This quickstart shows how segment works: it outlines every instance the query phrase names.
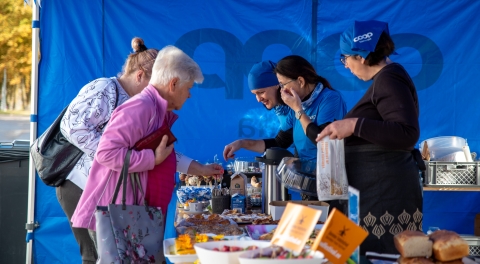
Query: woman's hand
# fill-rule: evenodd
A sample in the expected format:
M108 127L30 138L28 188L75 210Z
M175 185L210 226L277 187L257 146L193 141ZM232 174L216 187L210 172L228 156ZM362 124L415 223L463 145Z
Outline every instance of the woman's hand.
M298 95L293 89L285 88L283 89L281 89L281 97L285 104L289 106L292 110L297 111L298 111L302 110L301 101L301 100Z
M242 140L237 140L225 146L223 153L223 157L226 162L229 159L233 159L235 156L235 152L242 148Z
M212 163L214 164L203 165L201 175L210 176L210 175L216 178L216 179L220 179L223 175L224 174L224 170L222 166L220 164Z
M154 152L155 156L155 165L157 165L163 162L171 153L173 149L174 145L175 144L172 144L168 146L166 146L166 144L168 141L168 135L164 135L159 145L155 150Z
M335 121L327 126L321 133L317 135L316 142L318 142L326 136L329 136L330 139L342 139L351 136L354 132L354 131L358 118L346 118L348 119L338 120L340 121Z

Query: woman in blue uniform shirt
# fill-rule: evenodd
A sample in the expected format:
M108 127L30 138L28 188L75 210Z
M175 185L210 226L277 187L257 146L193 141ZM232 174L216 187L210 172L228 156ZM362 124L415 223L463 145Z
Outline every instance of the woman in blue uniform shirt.
M346 113L346 104L339 91L333 89L328 81L323 77L318 75L313 67L307 60L300 56L294 55L290 55L280 60L275 67L275 72L281 88L281 97L284 103L289 106L292 111L286 120L286 129L291 131L292 138L285 137L279 138L278 136L266 144L267 148L277 146L284 147L288 144L293 144L298 155L298 157L305 160L316 161L317 156L316 137L328 123L342 119Z

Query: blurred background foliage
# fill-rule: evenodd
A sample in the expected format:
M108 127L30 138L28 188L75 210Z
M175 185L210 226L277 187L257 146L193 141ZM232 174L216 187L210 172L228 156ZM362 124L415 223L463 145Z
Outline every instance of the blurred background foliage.
M32 7L19 0L0 0L0 85L0 111L11 110L15 110L19 111L29 109L30 104L31 78L32 36Z

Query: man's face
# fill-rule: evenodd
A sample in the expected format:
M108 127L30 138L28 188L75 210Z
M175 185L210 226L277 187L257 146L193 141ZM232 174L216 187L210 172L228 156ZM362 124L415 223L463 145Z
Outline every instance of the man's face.
M250 91L256 96L257 101L261 103L269 110L276 106L280 104L280 103L277 97L277 93L279 88L278 84L274 86L266 87L267 88L262 88Z

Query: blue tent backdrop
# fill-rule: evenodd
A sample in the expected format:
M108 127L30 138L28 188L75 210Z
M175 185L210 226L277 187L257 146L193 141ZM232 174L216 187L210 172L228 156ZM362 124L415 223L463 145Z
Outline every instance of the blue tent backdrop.
M72 100L83 85L98 77L118 75L130 50L130 40L135 36L142 37L148 47L159 49L166 45L177 45L198 62L205 76L205 82L192 89L192 96L178 113L180 117L172 130L177 137L176 150L202 162L212 162L214 155L221 156L224 145L238 138L264 138L274 136L279 128L276 117L257 102L246 85L246 75L254 63L266 59L276 61L289 54L299 54L313 63L319 73L330 81L335 89L341 91L350 109L362 95L369 84L355 78L339 61L339 35L352 21L376 19L389 22L390 31L396 44L398 55L392 56L392 60L403 64L414 80L418 91L421 110L421 140L433 137L454 135L466 138L472 151L480 151L480 137L478 122L477 74L479 70L480 49L476 48L479 21L477 15L480 8L480 1L439 1L315 0L200 1L196 0L172 1L94 0L83 1L43 0L40 12L40 39L41 57L39 70L38 117L38 134L42 133L64 107ZM34 263L80 263L78 249L65 217L56 199L54 190L38 181L36 188L35 219L42 226L34 231ZM241 151L237 156L254 157L256 153ZM463 233L473 233L467 227ZM172 236L172 232L167 230L166 236ZM169 230L173 226L170 217Z

